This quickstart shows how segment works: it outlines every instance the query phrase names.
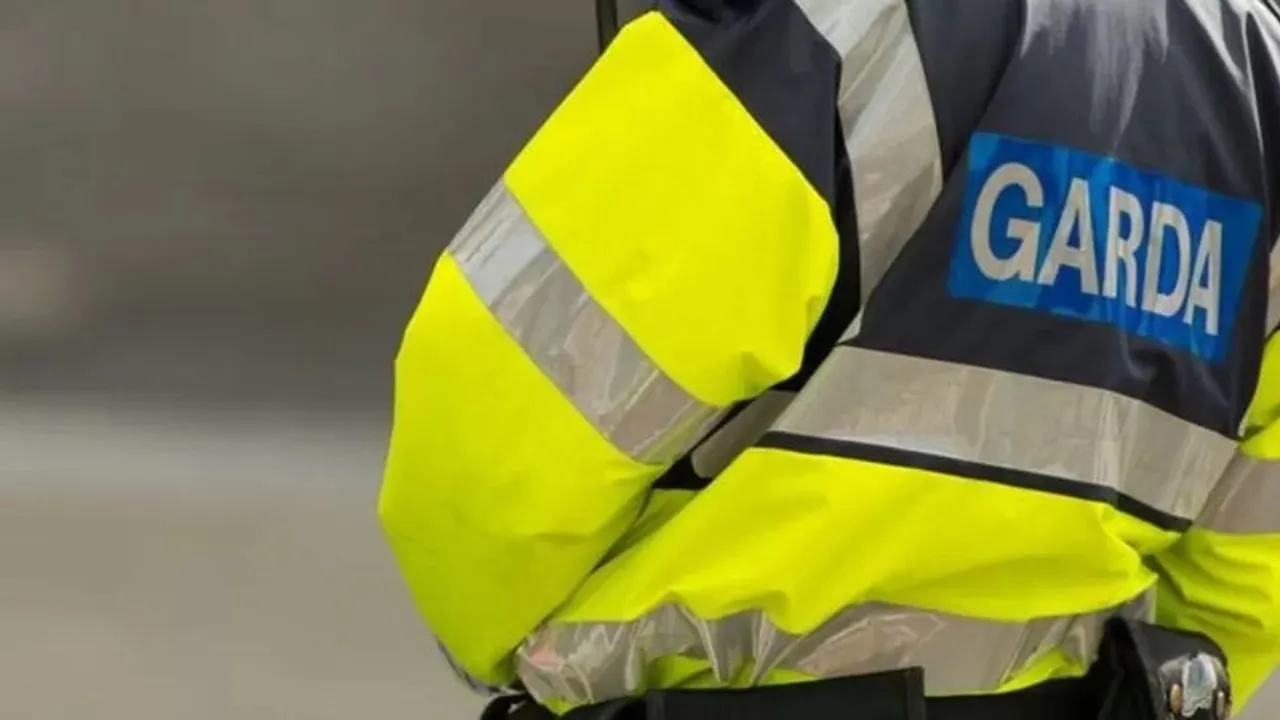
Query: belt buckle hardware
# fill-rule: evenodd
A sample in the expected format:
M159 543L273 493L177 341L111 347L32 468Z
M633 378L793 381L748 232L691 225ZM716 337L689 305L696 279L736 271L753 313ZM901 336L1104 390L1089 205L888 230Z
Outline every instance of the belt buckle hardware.
M1231 689L1226 669L1218 658L1202 653L1197 653L1169 661L1160 668L1158 674L1167 692L1165 713L1167 720L1230 720L1232 709Z

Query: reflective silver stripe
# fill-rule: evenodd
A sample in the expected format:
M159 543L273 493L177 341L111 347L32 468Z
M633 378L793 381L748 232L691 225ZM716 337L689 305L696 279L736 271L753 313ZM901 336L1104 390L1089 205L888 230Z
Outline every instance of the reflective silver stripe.
M660 464L675 460L703 435L721 411L692 398L649 359L645 353L593 298L549 245L502 182L497 184L481 203L448 250L461 267L473 288L529 357L596 428L622 450L641 462Z
M842 346L833 353L813 380L840 393L803 393L778 422L778 430L792 434L891 448L1111 488L1163 513L1188 520L1196 517L1236 451L1234 441L1128 397L1108 391L983 368Z
M873 290L932 207L943 186L942 167L934 110L919 53L904 0L795 0L810 20L844 60L839 105L852 169L860 240L860 260L864 298Z
M1196 524L1209 530L1232 534L1280 534L1280 462L1255 459L1238 453L1212 493Z
M1267 319L1267 327L1269 333L1275 331L1280 324L1280 238L1273 245L1269 266L1269 293Z
M1150 601L1142 597L1127 607L1101 613L1019 622L996 622L884 604L861 605L841 612L813 632L802 636L782 631L761 612L750 612L715 621L702 620L680 606L668 605L630 623L551 624L529 639L517 653L517 669L524 684L540 701L557 700L578 704L635 694L641 689L651 662L658 658L675 656L708 661L718 681L725 684L750 668L749 682L756 685L774 670L789 670L817 678L864 674L918 666L924 668L927 693L934 696L997 690L1047 652L1058 649L1085 666L1095 657L1105 621L1116 614L1145 619L1149 616Z
M724 471L734 459L757 442L796 397L796 393L780 391L768 391L750 403L744 410L711 436L693 452L691 458L695 472L702 478L714 478Z

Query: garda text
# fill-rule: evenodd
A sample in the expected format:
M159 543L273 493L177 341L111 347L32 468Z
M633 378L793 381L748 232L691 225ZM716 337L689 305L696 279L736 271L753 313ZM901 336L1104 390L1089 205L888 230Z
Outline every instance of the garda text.
M1224 196L1119 162L1055 146L981 133L971 140L964 210L958 231L948 279L951 295L1117 326L1121 330L1185 350L1210 361L1220 360L1230 336L1262 212L1257 204Z

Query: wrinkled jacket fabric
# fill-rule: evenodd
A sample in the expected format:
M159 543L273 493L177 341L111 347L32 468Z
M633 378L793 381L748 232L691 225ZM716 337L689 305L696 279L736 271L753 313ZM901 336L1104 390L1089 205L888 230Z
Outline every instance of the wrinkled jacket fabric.
M767 0L727 3L663 0L625 29L495 184L435 267L397 359L395 424L380 507L386 531L422 614L462 673L487 686L518 682L555 710L659 688L746 686L922 666L930 694L1002 691L1084 672L1106 619L1120 613L1207 634L1226 649L1238 700L1247 700L1280 660L1280 349L1274 255L1280 182L1280 20L1258 0L989 0Z

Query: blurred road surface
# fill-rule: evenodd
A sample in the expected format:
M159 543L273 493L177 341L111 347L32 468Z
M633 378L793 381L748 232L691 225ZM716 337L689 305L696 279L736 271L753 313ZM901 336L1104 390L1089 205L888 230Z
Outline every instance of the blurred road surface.
M6 403L0 425L0 628L0 719L23 720L347 720L356 718L458 720L475 717L480 703L454 682L417 617L379 535L373 506L385 432L378 417L281 415L238 410L195 416L165 408L84 410L71 407Z

